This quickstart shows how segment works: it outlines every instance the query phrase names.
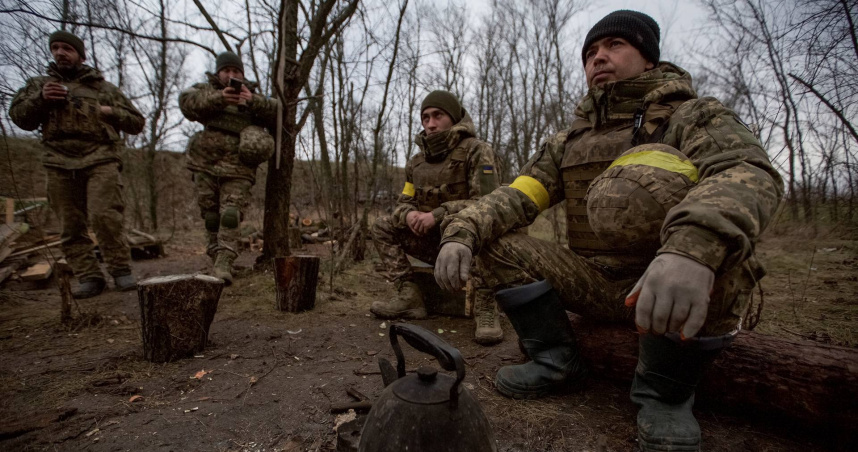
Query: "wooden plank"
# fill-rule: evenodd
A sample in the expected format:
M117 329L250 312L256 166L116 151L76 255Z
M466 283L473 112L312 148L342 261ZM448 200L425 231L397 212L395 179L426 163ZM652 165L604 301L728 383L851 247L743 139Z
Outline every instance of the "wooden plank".
M9 255L8 257L15 257L24 255L47 248L51 248L57 246L61 244L60 240L54 242L25 249L17 251Z
M52 273L53 269L51 265L47 262L43 261L31 266L21 274L22 281L38 281L46 279L50 277Z

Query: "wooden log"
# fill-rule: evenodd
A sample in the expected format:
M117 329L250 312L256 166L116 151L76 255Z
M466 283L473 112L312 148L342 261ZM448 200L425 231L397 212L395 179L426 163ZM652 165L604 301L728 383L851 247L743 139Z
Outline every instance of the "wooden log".
M724 351L707 371L697 391L697 406L744 416L755 416L774 421L785 426L824 432L837 437L837 441L850 443L858 440L858 431L854 428L858 423L858 349L829 345L807 340L797 341L743 331L729 348ZM638 350L638 333L631 327L586 323L576 316L573 320L582 352L594 375L619 381L630 382L637 362Z
M19 275L23 281L40 281L48 278L51 276L53 269L51 265L46 261L42 261L31 266Z
M275 296L275 308L281 311L298 312L313 309L315 305L316 289L318 282L318 277L320 260L319 256L299 255L286 257L274 258Z
M55 276L61 297L61 323L66 324L72 320L71 307L73 299L70 280L73 275L73 271L65 260L61 259L55 263Z
M210 325L214 318L224 281L210 276L198 275L176 275L150 278L137 283L139 301L141 312L141 328L144 357L151 362L167 362L186 357L203 351L206 345Z

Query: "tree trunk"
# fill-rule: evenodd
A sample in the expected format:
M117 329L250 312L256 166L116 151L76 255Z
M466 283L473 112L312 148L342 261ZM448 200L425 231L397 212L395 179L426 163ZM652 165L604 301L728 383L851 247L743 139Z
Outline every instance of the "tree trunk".
M851 441L858 440L854 427L858 422L858 413L855 403L858 398L858 349L827 345L811 341L795 341L768 336L748 331L742 331L731 347L724 351L705 374L697 392L698 406L722 410L747 416L752 414L790 426L814 429L853 436L840 440ZM573 319L582 352L594 375L630 383L637 363L638 349L638 335L634 329L616 325L588 324L575 315Z
M318 277L320 260L318 256L298 255L274 259L275 292L275 306L279 311L294 312L299 312L313 309L315 305L316 289L318 282Z
M205 275L174 275L150 278L138 283L138 295L141 312L141 323L144 357L151 362L166 362L190 356L205 349L210 325L214 317L223 287L223 280Z

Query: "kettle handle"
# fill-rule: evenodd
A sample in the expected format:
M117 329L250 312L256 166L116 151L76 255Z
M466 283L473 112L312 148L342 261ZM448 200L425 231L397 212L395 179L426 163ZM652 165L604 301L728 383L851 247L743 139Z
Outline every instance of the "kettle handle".
M402 336L406 342L417 350L435 357L443 369L457 372L456 380L450 390L450 400L452 408L456 408L458 401L458 388L465 375L464 361L459 351L431 332L419 326L410 324L391 324L389 331L391 345L397 358L397 366L398 378L406 376L405 365L405 359L398 341L398 336Z

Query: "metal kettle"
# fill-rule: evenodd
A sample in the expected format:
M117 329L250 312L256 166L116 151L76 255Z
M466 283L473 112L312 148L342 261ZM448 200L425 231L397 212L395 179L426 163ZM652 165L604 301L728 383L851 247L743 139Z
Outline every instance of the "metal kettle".
M439 451L496 452L496 444L489 424L477 401L468 390L460 385L465 376L464 361L459 351L432 333L416 325L404 324L392 324L389 331L391 345L397 358L397 379L388 385L370 410L361 433L359 452L434 452ZM406 376L404 356L398 341L399 335L416 350L435 356L443 369L456 372L456 377L438 373L435 368L426 366L418 369L416 375ZM385 375L384 362L379 361Z

